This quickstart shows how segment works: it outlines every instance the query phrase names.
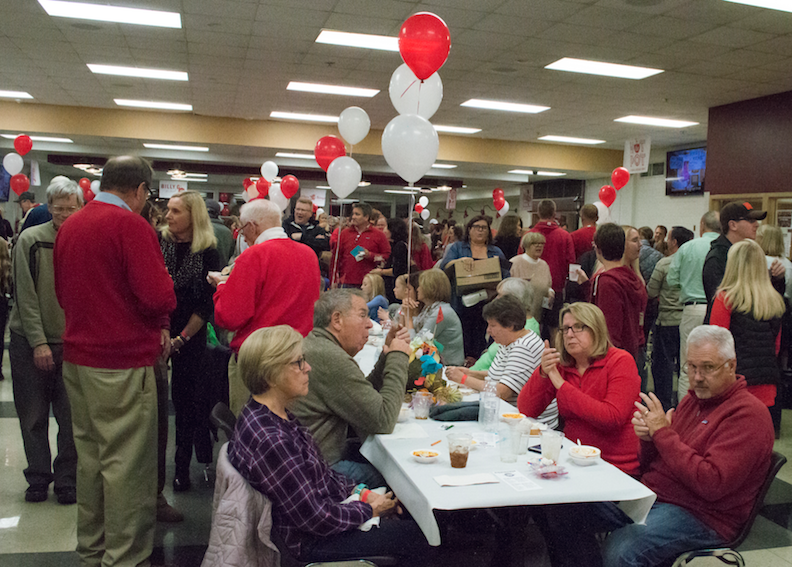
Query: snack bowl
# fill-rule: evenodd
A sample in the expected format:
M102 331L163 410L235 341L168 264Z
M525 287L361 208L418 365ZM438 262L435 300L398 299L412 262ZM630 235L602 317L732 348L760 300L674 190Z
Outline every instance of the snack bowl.
M411 409L409 406L403 405L400 410L397 420L399 423L404 422L408 420L411 414Z
M597 463L601 458L601 450L595 447L586 445L575 445L569 448L569 455L574 463L580 466L587 466Z
M413 457L418 463L427 464L434 463L439 458L439 453L435 451L429 450L416 450L411 452Z
M527 417L520 413L504 413L500 415L502 421L512 425L518 423Z

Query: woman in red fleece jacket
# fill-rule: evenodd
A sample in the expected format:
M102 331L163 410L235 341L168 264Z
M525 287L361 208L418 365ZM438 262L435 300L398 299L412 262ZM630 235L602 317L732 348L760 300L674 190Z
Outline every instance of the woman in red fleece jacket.
M640 380L633 358L626 352L611 345L603 312L596 306L585 303L575 303L562 308L560 315L561 323L556 340L559 349L550 348L546 340L541 364L518 396L518 408L521 413L533 417L538 416L553 399L557 399L559 414L565 418L565 434L568 439L600 448L604 459L628 474L637 475L639 470L638 451L639 444L631 423L635 400L639 400Z

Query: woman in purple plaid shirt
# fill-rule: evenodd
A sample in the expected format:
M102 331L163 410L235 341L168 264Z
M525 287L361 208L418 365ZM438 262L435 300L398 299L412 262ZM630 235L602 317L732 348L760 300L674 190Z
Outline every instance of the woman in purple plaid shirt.
M350 479L330 468L309 433L287 408L291 401L308 393L310 365L303 358L302 336L288 325L259 329L251 334L241 346L238 361L241 376L252 395L238 418L233 439L229 442L228 456L231 463L252 486L267 496L272 502L273 528L293 556L306 561L330 561L376 555L403 555L406 564L418 565L427 561L429 546L414 521L386 519L368 532L357 528L373 518L379 518L395 511L397 502L392 493L380 495L355 485ZM359 499L342 503L354 494L359 494Z

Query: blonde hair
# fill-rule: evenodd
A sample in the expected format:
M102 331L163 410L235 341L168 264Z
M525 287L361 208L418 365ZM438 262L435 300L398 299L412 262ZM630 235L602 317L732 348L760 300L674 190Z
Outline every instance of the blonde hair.
M783 298L772 286L768 270L764 251L755 241L747 239L733 245L729 250L724 276L718 291L724 293L724 300L726 304L732 311L742 313L750 313L756 319L762 321L780 317L785 311L785 306Z
M367 298L367 301L370 301L379 295L385 296L385 291L384 280L380 275L374 274L369 273L364 276L364 281L368 281L371 287L370 297Z
M419 278L418 287L422 289L422 294L427 305L437 301L446 302L450 301L451 291L451 285L448 277L443 271L437 270L425 270L420 273Z
M0 293L10 293L12 288L11 267L11 259L8 244L4 239L0 238Z
M173 196L171 199L178 198L182 201L190 214L192 230L192 237L191 252L197 253L209 248L217 248L217 239L214 233L203 197L197 192L188 190ZM163 237L170 240L174 240L167 225L160 229Z
M289 325L280 325L256 330L247 337L240 347L237 364L242 381L253 395L260 395L276 385L284 369L301 349L303 336Z
M521 241L521 246L526 253L529 247L535 244L546 244L546 239L544 235L540 233L528 232L523 237Z
M756 241L761 247L767 256L776 257L784 257L784 246L783 235L781 229L774 226L763 224L758 228L756 236Z
M604 357L612 345L610 339L604 315L600 308L592 304L581 302L564 305L559 314L559 324L555 342L556 347L566 365L572 365L575 361L564 348L564 335L562 330L564 315L570 314L580 323L586 326L591 334L593 339L592 349L589 355L590 360L598 359Z
M631 264L624 264L624 253L622 259L622 263L627 266L631 268L636 274L640 278L641 282L645 284L645 281L641 273L640 266L640 256L634 260ZM631 230L635 230L638 234L639 238L641 237L640 231L636 228L630 225L620 225L625 234L625 250L626 252L627 241L629 234Z

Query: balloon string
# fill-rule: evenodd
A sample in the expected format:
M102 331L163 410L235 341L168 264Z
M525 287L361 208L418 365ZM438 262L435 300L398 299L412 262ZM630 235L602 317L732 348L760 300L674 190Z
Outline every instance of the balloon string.
M407 285L410 285L412 246L413 220L413 213L415 205L415 194L411 192L410 200L410 204L408 220L408 244L407 267ZM411 188L415 185L411 181L408 186Z
M416 114L420 114L420 100L421 90L423 83L423 81L422 80L419 84L419 90L417 103Z
M414 85L417 80L416 78L416 81L414 81L407 86L401 95L400 98L404 97L408 90Z
M338 273L339 269L338 261L340 249L341 248L342 226L344 203L340 203L340 214L338 228L338 240L336 244L336 252L331 282L331 288L338 283L337 281L340 277Z

